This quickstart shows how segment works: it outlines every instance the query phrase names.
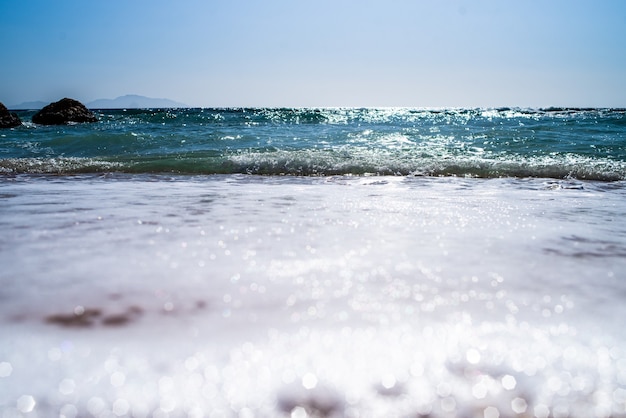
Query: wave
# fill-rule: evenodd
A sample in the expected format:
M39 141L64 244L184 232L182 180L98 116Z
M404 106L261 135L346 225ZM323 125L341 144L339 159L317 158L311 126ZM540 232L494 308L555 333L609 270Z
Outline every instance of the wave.
M8 175L13 174L71 174L88 173L109 172L118 171L123 172L124 168L122 164L90 158L72 157L59 157L57 158L16 158L0 159L0 174Z
M369 152L354 152L331 150L310 150L280 151L262 152L237 152L227 155L210 152L140 156L128 156L109 159L73 157L39 158L16 158L0 159L0 173L5 175L20 174L52 174L69 175L73 174L113 172L139 174L171 173L176 174L234 174L312 176L351 175L361 176L380 175L415 176L449 176L479 178L499 178L503 177L569 179L608 181L626 180L626 164L618 161L596 160L568 155L515 160L502 158L489 159L477 157L457 156L410 158L397 154Z

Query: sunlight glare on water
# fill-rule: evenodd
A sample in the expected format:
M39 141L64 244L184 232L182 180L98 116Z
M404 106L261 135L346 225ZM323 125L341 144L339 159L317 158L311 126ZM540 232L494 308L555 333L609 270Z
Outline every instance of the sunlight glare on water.
M626 349L619 320L625 313L621 299L625 225L623 188L601 183L512 179L362 177L295 178L243 176L174 177L158 180L122 176L27 179L2 183L2 228L13 244L1 250L3 292L0 358L0 403L6 415L69 416L258 416L537 416L606 417L626 414ZM29 263L10 263L19 258Z

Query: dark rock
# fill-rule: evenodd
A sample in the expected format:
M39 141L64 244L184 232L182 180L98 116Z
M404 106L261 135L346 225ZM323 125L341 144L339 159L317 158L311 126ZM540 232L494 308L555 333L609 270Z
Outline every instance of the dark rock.
M66 327L89 327L93 325L95 318L101 316L102 312L98 309L81 309L69 314L56 314L46 317L46 322Z
M67 98L65 98L59 101L49 104L42 109L31 118L34 123L45 125L57 125L66 124L70 122L95 122L98 120L94 114L90 111L81 103L75 100Z
M20 119L16 113L11 112L7 109L3 103L0 103L0 128L10 128L22 125L22 123Z
M88 308L78 307L71 313L63 313L50 315L45 318L45 322L64 327L84 328L96 326L116 327L125 326L138 319L143 313L143 309L136 306L130 306L125 312L121 312L105 315L102 309L96 308Z

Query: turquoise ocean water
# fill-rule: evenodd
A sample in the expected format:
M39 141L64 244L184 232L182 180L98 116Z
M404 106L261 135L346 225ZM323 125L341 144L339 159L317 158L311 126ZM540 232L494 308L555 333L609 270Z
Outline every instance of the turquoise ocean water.
M626 112L622 110L598 109L450 109L446 110L396 109L260 109L96 110L100 123L46 128L27 123L33 112L20 112L25 126L0 133L0 170L5 173L55 173L66 174L92 172L165 173L199 174L334 175L353 174L493 177L526 177L571 178L594 180L623 180L626 175Z
M617 109L195 109L95 110L99 123L41 127L30 122L33 111L21 111L22 127L0 131L0 417L388 417L473 418L626 417L626 111Z

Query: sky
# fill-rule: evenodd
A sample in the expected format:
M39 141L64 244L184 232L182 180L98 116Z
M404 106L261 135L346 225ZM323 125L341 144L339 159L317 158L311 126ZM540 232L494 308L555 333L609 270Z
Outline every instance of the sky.
M51 102L67 96L84 102L130 94L172 99L196 107L267 106L276 107L337 106L486 107L517 106L626 107L626 0L321 0L188 0L184 1L140 0L85 1L81 0L0 0L0 43L3 49L0 67L0 101L7 105L36 100Z

